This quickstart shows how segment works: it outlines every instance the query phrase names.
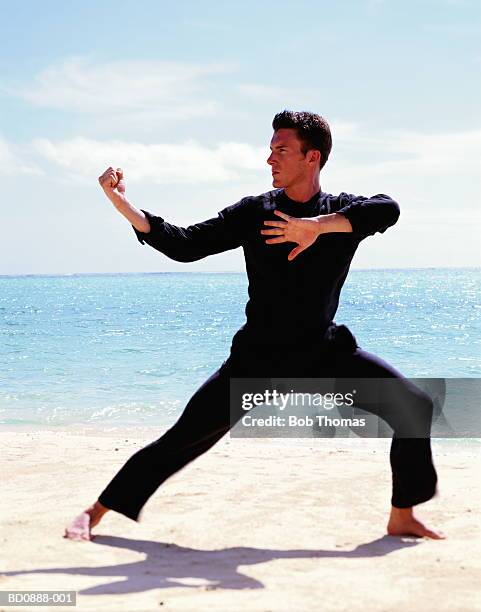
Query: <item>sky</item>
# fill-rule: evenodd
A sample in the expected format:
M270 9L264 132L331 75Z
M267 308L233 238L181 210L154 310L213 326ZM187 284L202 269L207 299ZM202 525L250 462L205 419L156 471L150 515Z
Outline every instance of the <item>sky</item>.
M284 109L316 111L328 120L333 134L333 149L321 176L321 190L334 194L345 192L360 195L388 194L400 204L401 216L395 227L362 241L351 268L407 268L480 266L481 44L481 2L466 0L367 0L336 2L319 0L167 1L160 0L63 2L27 0L21 3L0 0L0 180L1 184L0 275L185 271L243 271L245 263L240 249L188 264L176 262L138 242L129 222L114 208L97 183L98 176L109 166L124 168L127 198L133 204L182 227L207 219L244 197L273 189L267 160L273 115Z

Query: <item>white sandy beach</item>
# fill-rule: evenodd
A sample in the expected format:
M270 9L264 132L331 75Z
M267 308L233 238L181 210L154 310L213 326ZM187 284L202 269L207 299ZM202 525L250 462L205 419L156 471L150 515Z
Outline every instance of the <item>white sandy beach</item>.
M2 453L2 476L0 590L76 590L77 607L52 609L104 610L261 611L451 611L468 612L480 610L481 544L479 521L481 506L480 461L478 448L433 443L440 483L439 496L418 508L418 513L429 525L443 530L449 539L440 541L385 536L390 497L389 440L243 440L227 438L165 483L148 502L138 524L114 512L106 514L92 542L74 542L62 538L64 526L96 497L132 452L161 435L156 429L103 429L4 430L0 434ZM2 610L38 609L4 606Z

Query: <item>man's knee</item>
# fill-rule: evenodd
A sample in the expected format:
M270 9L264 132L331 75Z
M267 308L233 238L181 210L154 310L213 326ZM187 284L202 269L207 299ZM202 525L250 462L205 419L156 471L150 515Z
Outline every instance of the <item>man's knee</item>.
M415 437L430 437L430 433L434 410L434 403L431 397L424 391L420 389L417 389L412 402L412 411L415 424Z
M425 418L431 420L433 415L434 409L434 403L432 399L428 393L422 390L418 390L418 398L419 410L422 411Z

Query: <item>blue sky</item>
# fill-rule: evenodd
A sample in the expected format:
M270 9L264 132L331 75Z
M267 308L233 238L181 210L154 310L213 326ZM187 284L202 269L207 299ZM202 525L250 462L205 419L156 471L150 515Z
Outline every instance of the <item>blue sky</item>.
M242 251L225 253L188 265L171 261L137 241L130 225L112 206L98 186L97 177L108 165L124 167L128 200L181 226L206 219L242 197L271 189L267 159L273 114L284 108L316 111L327 118L333 131L333 151L320 179L322 189L331 193L389 194L401 204L401 217L397 225L384 234L365 239L356 255L353 268L394 267L479 266L481 117L480 113L481 3L467 0L401 2L374 0L350 2L296 1L198 2L129 1L37 2L30 0L19 5L2 1L0 72L0 178L3 190L0 253L0 274L196 270L243 270Z

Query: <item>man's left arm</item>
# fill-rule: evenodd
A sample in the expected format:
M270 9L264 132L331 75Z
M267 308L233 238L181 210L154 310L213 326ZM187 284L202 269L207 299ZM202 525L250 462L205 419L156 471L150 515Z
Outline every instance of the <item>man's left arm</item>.
M343 192L334 200L330 200L328 204L328 213L315 217L297 219L277 210L273 213L281 219L274 221L268 220L264 222L265 228L261 230L261 235L272 236L266 240L266 244L276 244L284 242L293 242L298 244L288 255L288 259L292 260L316 241L319 236L330 233L352 233L359 241L378 232L384 233L387 228L395 224L399 218L400 212L399 205L391 198L383 193L370 197L350 195Z
M338 198L336 208L330 212L334 213L331 221L326 224L326 230L331 231L350 231L341 229L330 229L336 227L337 224L341 228L345 222L340 218L341 214L349 223L352 229L351 231L361 240L378 232L383 233L390 227L396 223L400 215L400 208L397 202L393 200L390 196L383 194L378 194L371 197L349 195L345 193L341 193Z

